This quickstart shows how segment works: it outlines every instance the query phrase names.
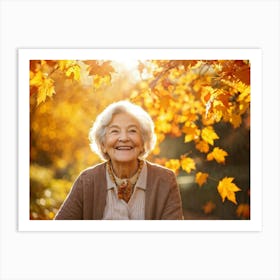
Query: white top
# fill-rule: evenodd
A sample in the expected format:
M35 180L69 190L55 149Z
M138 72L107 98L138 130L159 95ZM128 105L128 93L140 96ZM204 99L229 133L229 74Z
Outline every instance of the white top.
M143 166L143 167L139 175L139 177L135 185L134 190L130 199L127 204L124 200L118 198L118 194L117 187L111 179L109 174L106 169L107 191L106 204L103 216L103 220L130 220L128 219L137 220L145 220L145 193L147 181L147 168L145 160Z

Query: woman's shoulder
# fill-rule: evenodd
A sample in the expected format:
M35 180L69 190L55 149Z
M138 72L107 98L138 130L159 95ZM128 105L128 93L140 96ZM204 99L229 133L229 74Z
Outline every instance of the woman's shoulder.
M175 176L175 173L170 169L161 165L147 161L146 162L148 170L149 171L155 173L157 173L161 175L167 174L170 175Z
M82 177L94 176L94 175L98 174L102 174L103 170L105 173L106 163L104 162L102 163L100 163L89 167L81 171L79 176Z

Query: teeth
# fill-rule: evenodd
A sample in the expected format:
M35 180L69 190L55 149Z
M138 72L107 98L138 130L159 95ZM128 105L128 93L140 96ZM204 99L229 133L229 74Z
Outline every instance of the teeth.
M130 150L133 148L131 147L118 147L115 149L120 150Z

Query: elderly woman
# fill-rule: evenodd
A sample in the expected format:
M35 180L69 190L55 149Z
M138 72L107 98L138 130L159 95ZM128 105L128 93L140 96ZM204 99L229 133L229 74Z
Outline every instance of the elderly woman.
M129 219L138 220L172 220L183 219L181 198L175 175L171 170L149 162L145 159L154 146L156 140L153 121L147 113L140 107L127 101L119 101L108 106L97 118L90 131L89 136L92 150L100 156L105 162L85 170L79 175L66 199L54 219L81 220L125 220Z

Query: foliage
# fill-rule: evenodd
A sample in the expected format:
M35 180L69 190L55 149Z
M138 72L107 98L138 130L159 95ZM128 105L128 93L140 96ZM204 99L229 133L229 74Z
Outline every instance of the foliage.
M236 206L236 218L250 218L249 193L245 187L233 183L234 175L215 171L215 165L220 165L219 169L228 167L228 159L235 156L229 152L233 149L223 142L226 136L223 128L229 126L228 131L233 132L239 130L250 130L250 61L240 60L159 60L139 61L137 78L127 71L121 71L117 62L89 60L85 61L61 60L35 60L30 63L31 168L43 166L52 172L52 176L48 175L41 183L39 179L34 180L35 173L31 171L31 197L37 197L31 201L31 218L51 218L65 197L74 179L82 169L99 161L98 157L89 150L87 135L93 120L110 103L117 100L128 99L144 108L154 120L157 137L157 144L149 159L174 170L178 176L183 175L192 176L199 189L209 186L215 189L223 204L227 200ZM34 206L44 199L44 195L60 184L65 186L63 194L57 199L58 203L52 205L47 216L32 213L38 213ZM168 150L163 148L166 143L182 146L177 155L173 157L166 157ZM211 214L217 207L216 203L208 199L201 207L205 214ZM246 192L247 198L239 206L236 193ZM61 181L45 184L46 179L49 183L52 179ZM41 193L41 198L34 196L34 193ZM205 166L211 166L206 170Z

